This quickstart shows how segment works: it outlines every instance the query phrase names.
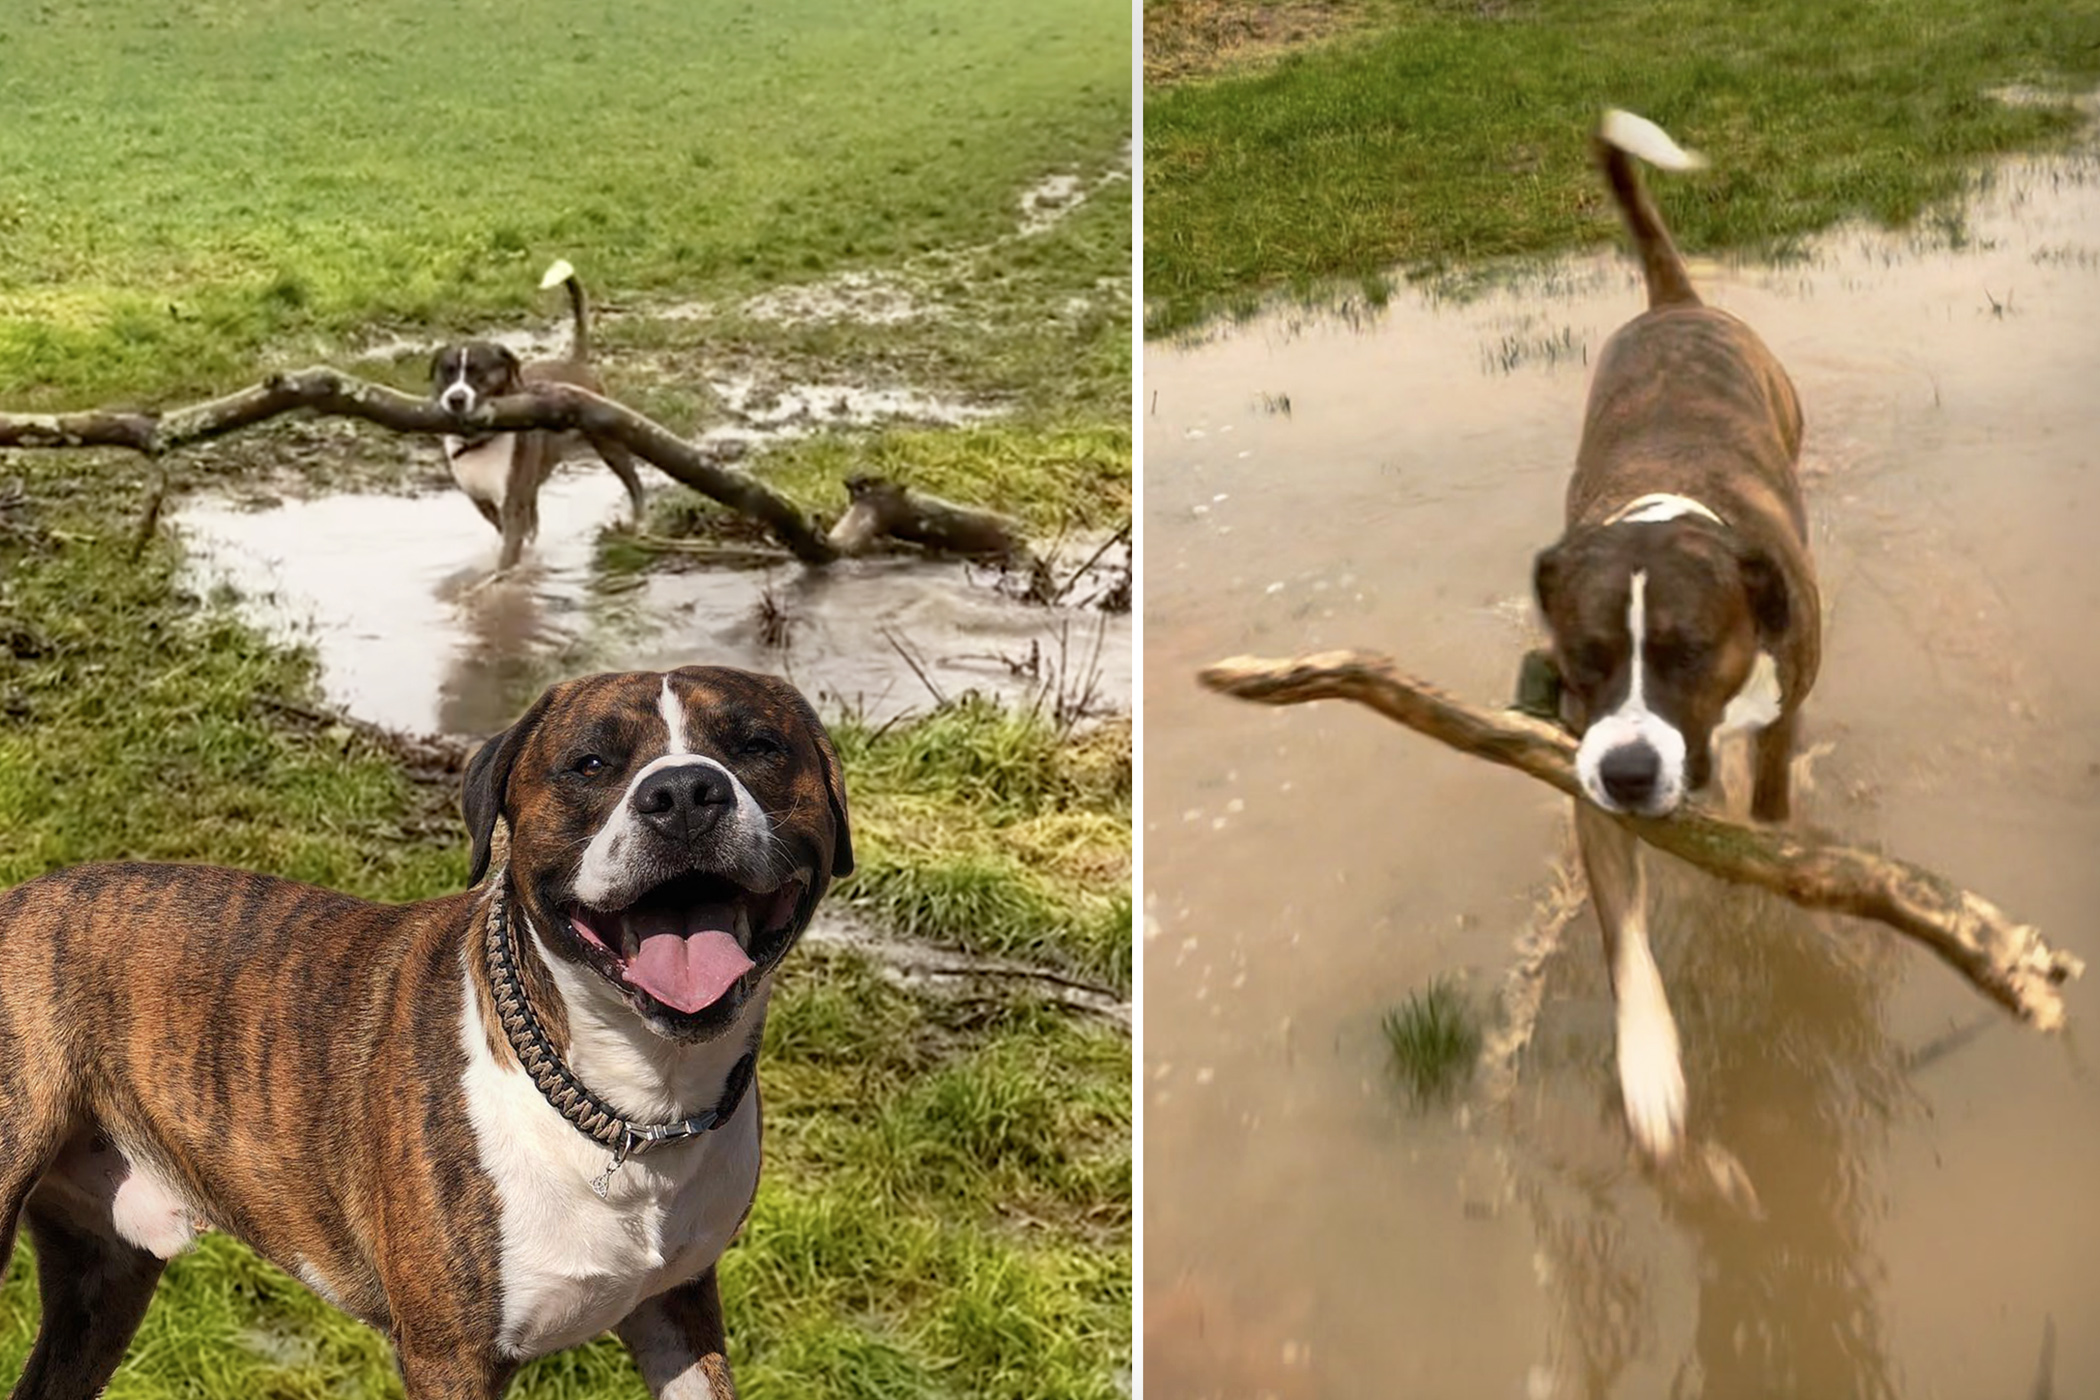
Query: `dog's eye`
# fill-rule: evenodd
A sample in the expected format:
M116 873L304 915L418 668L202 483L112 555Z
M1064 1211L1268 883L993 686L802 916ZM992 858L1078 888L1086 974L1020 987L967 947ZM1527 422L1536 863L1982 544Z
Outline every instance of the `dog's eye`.
M746 738L740 747L740 754L749 757L776 756L786 752L785 743L777 736L770 734L757 734Z
M1659 641L1653 649L1655 664L1668 669L1689 669L1698 666L1705 657L1706 649L1703 643L1693 638L1685 637L1671 637Z
M588 754L577 760L572 766L572 771L586 777L595 776L604 770L607 765L601 757L595 754Z

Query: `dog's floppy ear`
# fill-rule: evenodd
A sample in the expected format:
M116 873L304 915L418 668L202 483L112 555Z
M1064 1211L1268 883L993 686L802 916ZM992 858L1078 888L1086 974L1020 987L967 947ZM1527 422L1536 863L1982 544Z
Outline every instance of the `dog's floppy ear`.
M540 697L526 713L507 730L484 743L474 754L467 765L462 791L462 811L472 842L470 885L478 884L489 869L496 821L502 816L509 777L521 750L549 706L553 694L551 690Z
M1754 550L1741 557L1740 565L1747 596L1761 635L1769 639L1780 637L1787 631L1791 621L1791 608L1789 588L1785 573L1771 555L1762 550Z
M819 755L833 824L834 842L830 874L834 879L850 874L855 866L842 767L827 731L804 696L790 687L797 713L808 727Z

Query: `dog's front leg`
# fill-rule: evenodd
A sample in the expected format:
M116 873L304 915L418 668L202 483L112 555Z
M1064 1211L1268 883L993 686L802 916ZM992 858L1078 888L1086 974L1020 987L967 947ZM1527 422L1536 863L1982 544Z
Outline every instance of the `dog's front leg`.
M734 1400L735 1392L726 1356L726 1332L714 1267L697 1278L641 1304L615 1330L632 1353L654 1400Z
M508 572L517 565L536 521L535 487L521 487L518 472L513 471L500 509L501 549L498 562L498 573Z
M1682 1136L1686 1097L1676 1028L1647 938L1645 875L1637 838L1588 801L1576 800L1576 828L1592 900L1602 931L1615 1002L1617 1067L1629 1126L1641 1147L1657 1161L1669 1158Z

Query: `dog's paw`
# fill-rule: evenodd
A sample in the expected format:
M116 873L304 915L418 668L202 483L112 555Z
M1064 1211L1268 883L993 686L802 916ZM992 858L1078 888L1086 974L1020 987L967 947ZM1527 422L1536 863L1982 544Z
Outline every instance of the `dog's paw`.
M1642 1150L1657 1163L1669 1160L1680 1145L1684 1132L1686 1092L1676 1031L1666 1006L1659 1006L1619 1018L1617 1052L1619 1075L1629 1129Z

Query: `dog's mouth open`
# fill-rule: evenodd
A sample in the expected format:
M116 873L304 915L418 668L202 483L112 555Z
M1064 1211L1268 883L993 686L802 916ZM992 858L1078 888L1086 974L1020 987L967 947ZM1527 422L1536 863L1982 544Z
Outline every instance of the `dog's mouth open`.
M621 910L601 910L578 906L569 919L578 935L610 956L620 981L675 1011L691 1015L720 1002L757 963L752 953L765 958L792 929L804 885L794 878L769 891L752 891L722 876L689 873L656 886Z

